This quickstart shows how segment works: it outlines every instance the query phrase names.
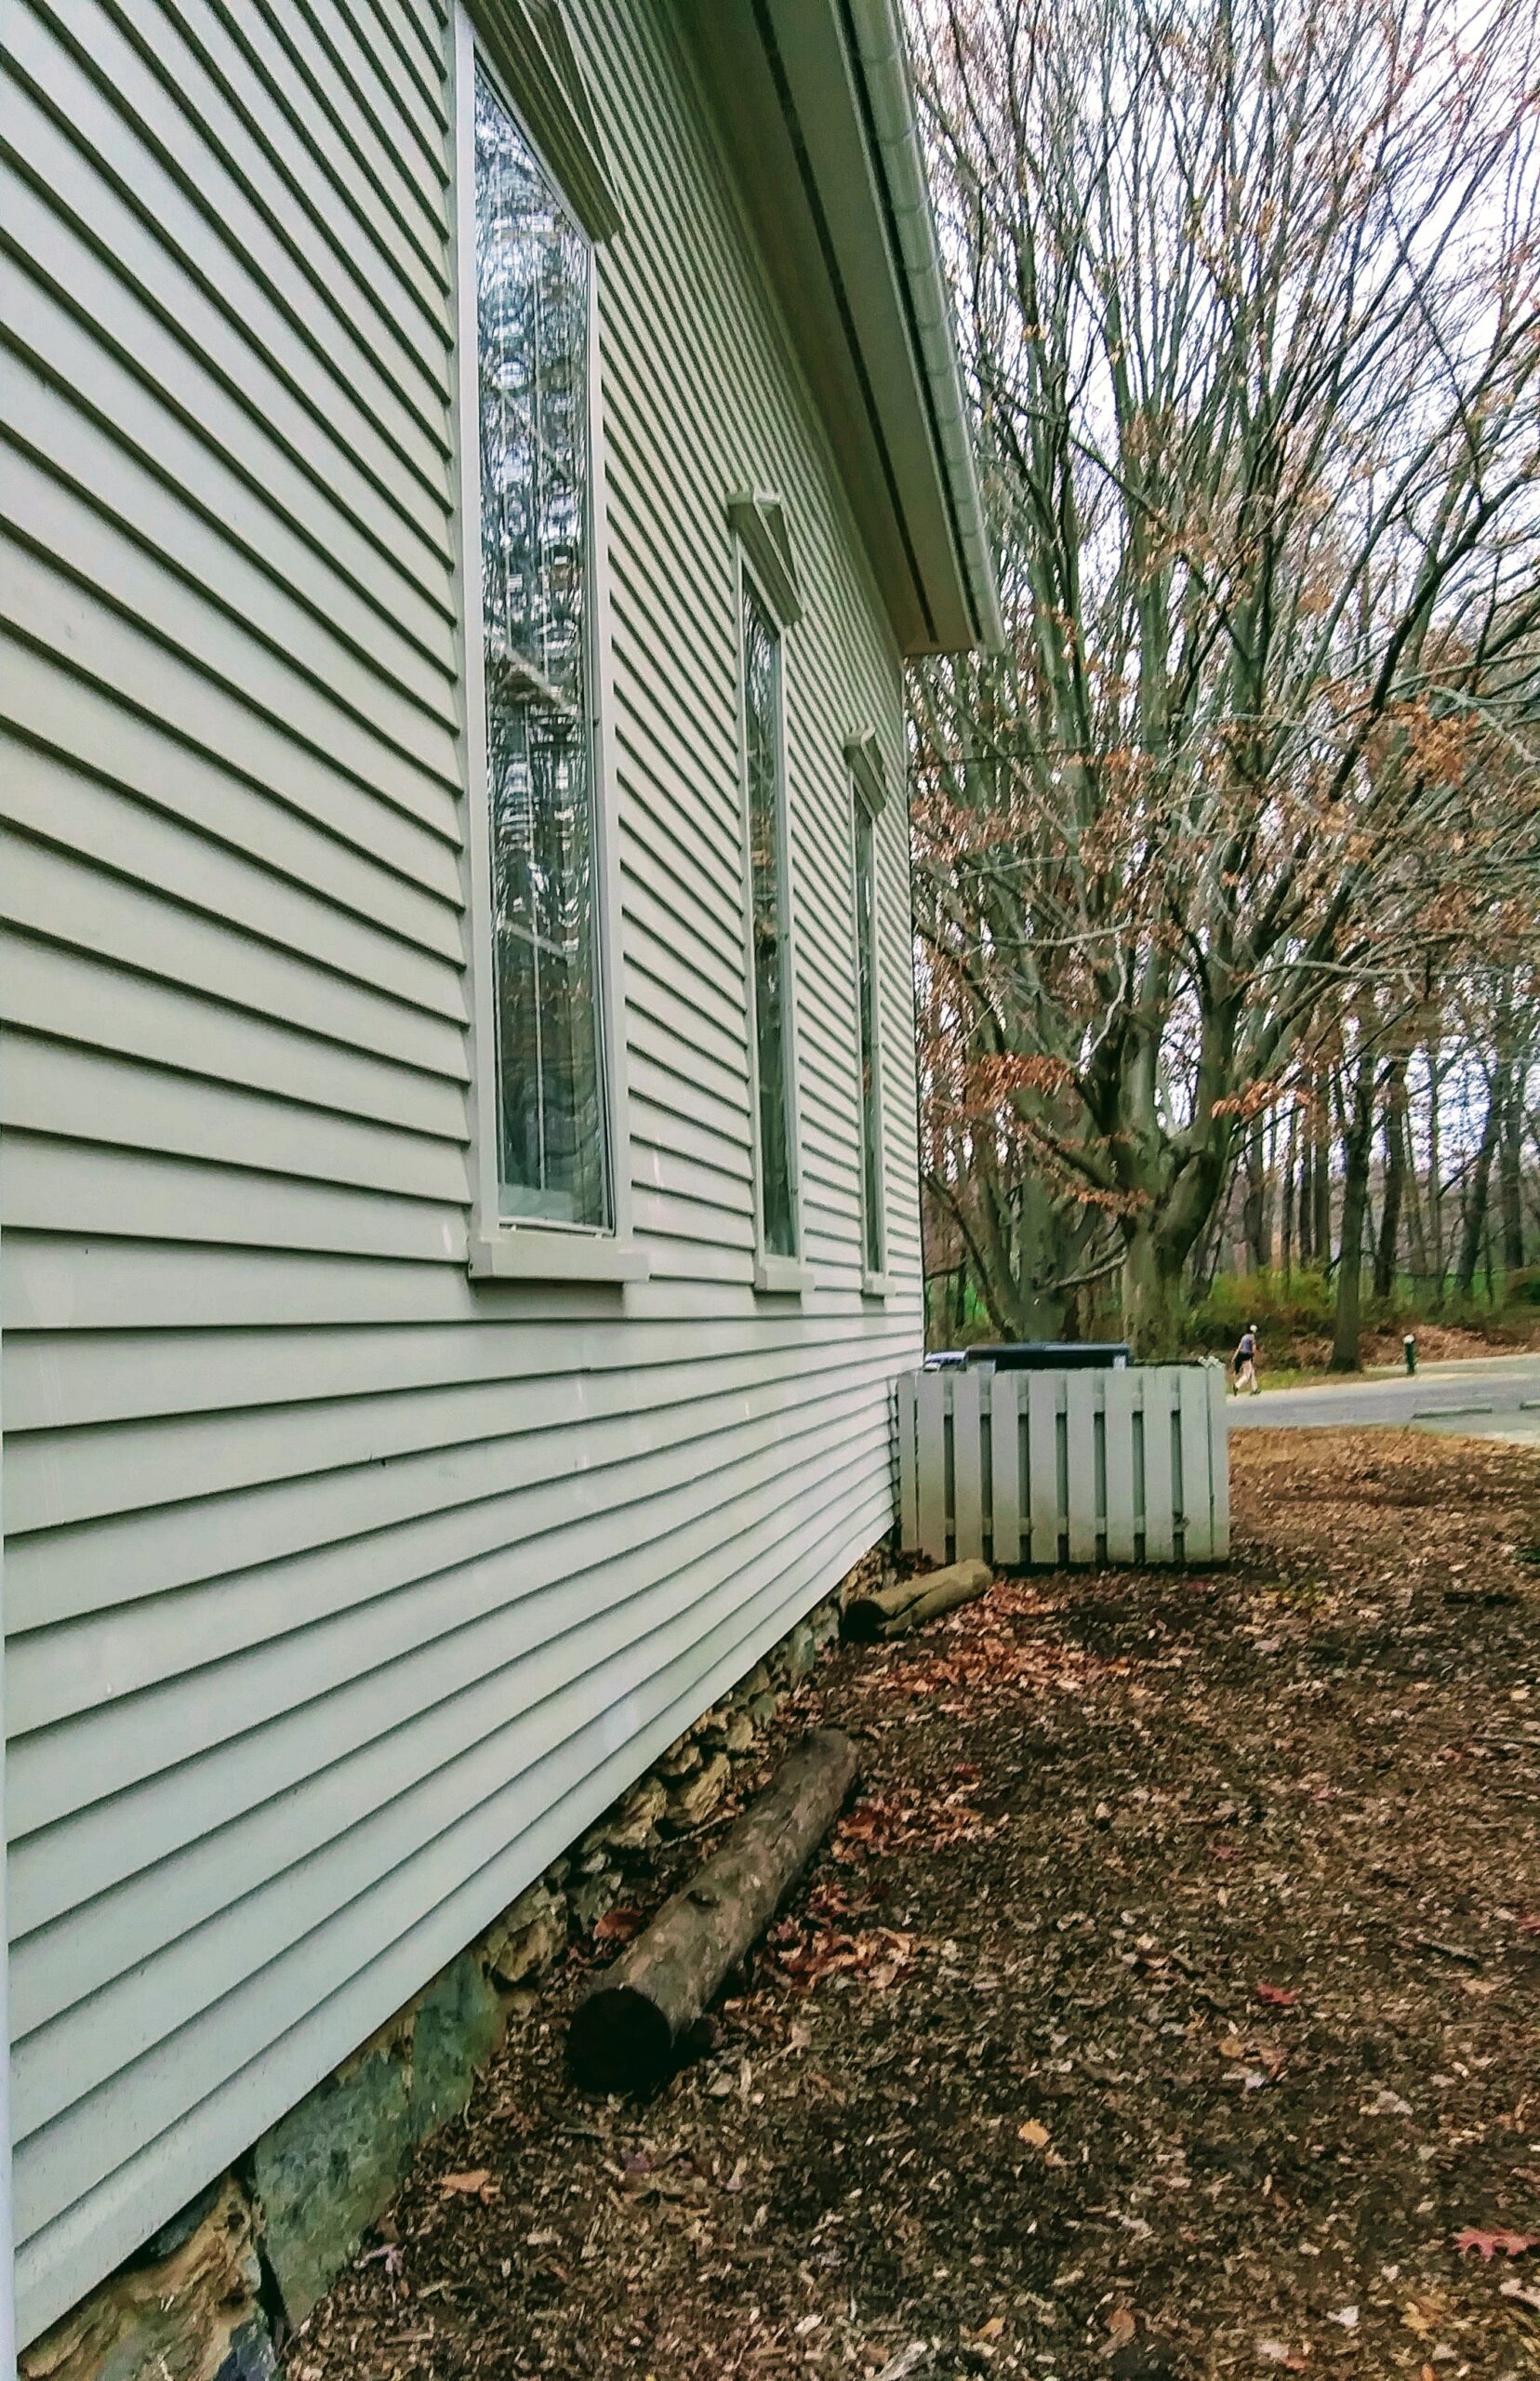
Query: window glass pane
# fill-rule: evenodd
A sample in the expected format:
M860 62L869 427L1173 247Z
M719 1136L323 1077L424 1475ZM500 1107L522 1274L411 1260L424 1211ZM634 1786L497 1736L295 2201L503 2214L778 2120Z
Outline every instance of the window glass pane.
M879 1273L883 1270L883 1196L881 1124L878 1078L878 992L876 916L875 847L873 822L864 803L856 799L856 886L857 960L858 1043L860 1083L864 1266L867 1272Z
M789 1257L796 1254L796 1223L790 1124L789 940L782 837L781 649L779 633L752 588L744 581L743 660L747 800L750 868L753 1015L758 1074L762 1224L765 1251Z
M514 120L478 72L475 102L482 579L488 740L499 1198L501 1212L603 1227L610 1224L596 940L597 896L590 698L589 247L555 196Z

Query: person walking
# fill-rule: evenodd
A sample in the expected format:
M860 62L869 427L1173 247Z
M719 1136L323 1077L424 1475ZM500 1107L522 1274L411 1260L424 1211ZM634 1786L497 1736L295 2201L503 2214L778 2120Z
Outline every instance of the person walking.
M1256 1371L1257 1337L1255 1324L1249 1324L1242 1332L1232 1359L1233 1383L1234 1393L1239 1394L1244 1388L1254 1396L1260 1393Z

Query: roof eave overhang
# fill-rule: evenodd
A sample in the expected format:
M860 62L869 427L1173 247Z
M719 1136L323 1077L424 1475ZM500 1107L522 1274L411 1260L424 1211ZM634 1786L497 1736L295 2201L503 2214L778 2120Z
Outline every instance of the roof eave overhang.
M684 0L687 18L725 144L825 422L901 647L911 655L999 645L1001 625L974 458L917 133L911 86L891 0Z

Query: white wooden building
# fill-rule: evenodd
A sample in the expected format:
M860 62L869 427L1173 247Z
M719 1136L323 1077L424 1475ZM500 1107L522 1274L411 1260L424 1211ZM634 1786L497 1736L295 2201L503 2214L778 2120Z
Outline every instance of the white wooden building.
M901 660L990 639L995 604L893 0L11 0L0 17L3 650L0 831L5 1692L15 2270L23 2339L75 2301L411 1996L873 1543L893 1515L892 1377L918 1359L921 1325Z

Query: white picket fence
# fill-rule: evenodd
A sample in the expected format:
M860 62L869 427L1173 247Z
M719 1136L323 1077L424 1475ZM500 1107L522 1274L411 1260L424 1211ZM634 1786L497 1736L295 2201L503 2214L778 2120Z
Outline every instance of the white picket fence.
M1226 1376L1217 1364L1176 1364L1022 1372L967 1369L923 1371L899 1377L897 1393L901 1544L941 1562L982 1555L999 1565L1191 1563L1225 1560L1230 1548Z

